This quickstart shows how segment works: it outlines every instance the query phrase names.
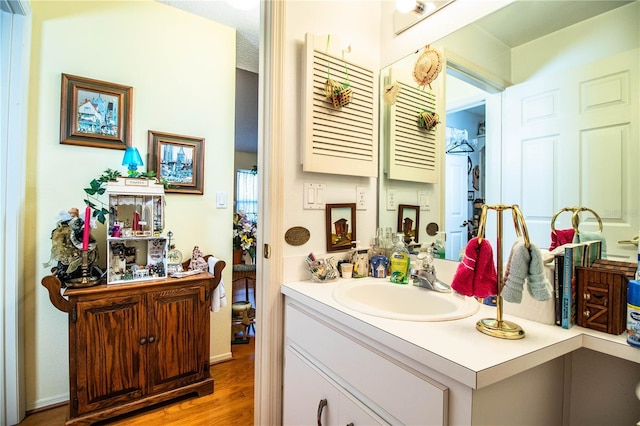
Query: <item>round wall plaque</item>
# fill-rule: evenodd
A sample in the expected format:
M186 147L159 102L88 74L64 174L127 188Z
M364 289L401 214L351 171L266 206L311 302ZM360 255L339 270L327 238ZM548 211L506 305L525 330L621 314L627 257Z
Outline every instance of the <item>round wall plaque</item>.
M286 231L285 236L285 240L289 245L297 246L305 244L310 238L310 231L303 227L298 226L290 228Z
M428 224L426 228L427 234L431 236L435 236L437 233L439 229L439 227L436 222L432 222Z

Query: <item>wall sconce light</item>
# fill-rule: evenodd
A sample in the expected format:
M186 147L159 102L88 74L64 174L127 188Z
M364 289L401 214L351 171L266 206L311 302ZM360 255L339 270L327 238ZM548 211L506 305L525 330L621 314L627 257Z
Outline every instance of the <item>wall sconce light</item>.
M143 162L139 152L136 147L126 147L125 153L123 158L122 165L128 165L128 176L134 176L137 174L137 170L138 166L142 166Z
M238 10L244 11L248 11L253 9L257 7L259 4L259 0L226 0L226 3Z
M431 1L413 0L396 0L396 8L394 12L393 20L394 30L395 34L399 34L412 26L416 24L455 0L435 0Z
M401 13L406 13L413 12L417 14L421 14L423 12L425 7L425 3L419 0L396 0L396 9Z

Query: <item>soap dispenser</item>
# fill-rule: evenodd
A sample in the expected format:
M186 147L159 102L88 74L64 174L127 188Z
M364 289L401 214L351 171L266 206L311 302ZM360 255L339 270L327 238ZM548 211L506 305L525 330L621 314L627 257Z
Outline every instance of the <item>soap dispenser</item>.
M399 233L396 238L396 242L390 257L390 282L398 284L407 284L409 281L410 259L409 251L407 249L404 242L403 235Z

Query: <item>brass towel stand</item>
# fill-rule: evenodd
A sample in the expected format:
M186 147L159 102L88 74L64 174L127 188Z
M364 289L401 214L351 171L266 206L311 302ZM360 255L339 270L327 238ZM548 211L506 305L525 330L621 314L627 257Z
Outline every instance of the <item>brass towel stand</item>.
M590 212L596 219L598 223L600 232L604 231L602 221L598 214L593 210L589 208L585 207L564 207L555 213L551 221L551 230L553 234L557 234L555 228L555 220L561 213L566 212L572 212L572 226L577 236L579 233L579 213L585 211Z
M484 237L488 209L497 211L497 244L496 244L498 293L496 298L497 314L497 318L487 318L479 320L476 324L476 328L481 332L494 337L513 340L524 338L525 334L524 330L518 325L512 322L503 320L503 302L501 294L504 284L502 255L503 251L502 243L503 237L503 226L502 211L512 209L512 216L516 233L518 237L524 237L525 247L530 248L530 242L524 218L517 204L510 206L501 204L493 205L489 205L483 204L481 214L478 232L478 243L479 245Z

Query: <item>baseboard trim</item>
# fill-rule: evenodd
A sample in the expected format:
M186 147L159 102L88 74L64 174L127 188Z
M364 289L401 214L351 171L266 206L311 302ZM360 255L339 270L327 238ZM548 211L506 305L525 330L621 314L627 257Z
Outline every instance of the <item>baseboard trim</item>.
M26 414L30 414L39 412L44 411L66 405L69 403L69 394L67 393L56 397L48 398L37 401L32 404L27 405L26 410Z
M210 358L210 363L211 365L221 363L227 361L234 359L233 358L232 352L226 352L228 353L221 354L211 357Z

